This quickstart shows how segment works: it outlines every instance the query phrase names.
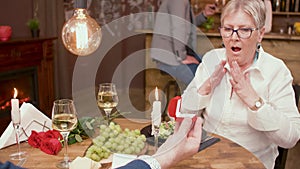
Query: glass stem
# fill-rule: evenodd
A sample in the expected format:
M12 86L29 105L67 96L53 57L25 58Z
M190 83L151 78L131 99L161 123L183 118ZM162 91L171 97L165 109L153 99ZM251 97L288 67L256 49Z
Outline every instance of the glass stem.
M154 129L154 134L153 132L154 136L154 151L156 152L159 146L158 145L159 130L159 126L156 126L155 124Z
M111 124L110 123L110 116L112 109L104 109L105 113L106 113L107 121L107 125Z
M16 137L16 141L18 148L18 154L20 151L20 144L19 131L20 125L18 124L13 124L15 132Z
M69 132L62 132L63 137L64 141L65 152L64 155L64 160L66 164L69 162L68 151L68 138Z

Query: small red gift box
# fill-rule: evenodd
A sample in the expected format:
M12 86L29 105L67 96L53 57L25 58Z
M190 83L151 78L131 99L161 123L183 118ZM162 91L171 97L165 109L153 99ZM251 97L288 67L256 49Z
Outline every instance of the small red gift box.
M181 121L185 118L192 118L192 121L195 122L197 118L198 117L194 114L183 114L180 112L181 104L181 96L177 96L173 98L172 98L169 103L168 110L169 116L175 118L176 121Z

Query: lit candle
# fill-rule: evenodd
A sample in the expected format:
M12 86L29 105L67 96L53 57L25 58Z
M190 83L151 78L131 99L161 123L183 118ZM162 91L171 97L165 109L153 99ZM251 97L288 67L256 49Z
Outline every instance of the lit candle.
M11 100L11 117L14 124L20 123L20 118L19 105L19 101L20 100L16 99L18 92L16 88L14 88L14 96Z
M161 102L159 100L158 90L156 86L155 93L155 101L153 102L152 115L152 124L155 126L159 126L161 122Z

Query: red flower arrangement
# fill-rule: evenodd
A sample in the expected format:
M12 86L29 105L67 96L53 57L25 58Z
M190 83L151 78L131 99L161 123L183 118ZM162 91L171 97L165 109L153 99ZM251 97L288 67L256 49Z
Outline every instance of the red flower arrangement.
M63 138L59 131L55 130L49 130L45 132L37 132L33 130L28 140L29 145L36 148L40 148L40 150L48 154L52 155L56 155L62 149L62 145L60 141L64 139Z

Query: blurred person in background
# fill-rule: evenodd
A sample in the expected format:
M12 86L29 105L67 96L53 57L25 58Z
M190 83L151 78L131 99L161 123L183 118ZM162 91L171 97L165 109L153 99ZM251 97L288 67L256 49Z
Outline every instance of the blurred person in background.
M196 70L198 66L201 61L201 56L198 56L196 46L197 48L197 37L196 26L199 26L207 20L207 17L214 15L216 8L216 4L209 4L205 5L204 10L195 16L192 9L191 4L189 0L164 0L160 6L156 15L155 24L153 32L153 36L150 54L152 58L157 63L157 67L161 70L169 74L179 81L183 83L183 88L190 83L194 76Z

